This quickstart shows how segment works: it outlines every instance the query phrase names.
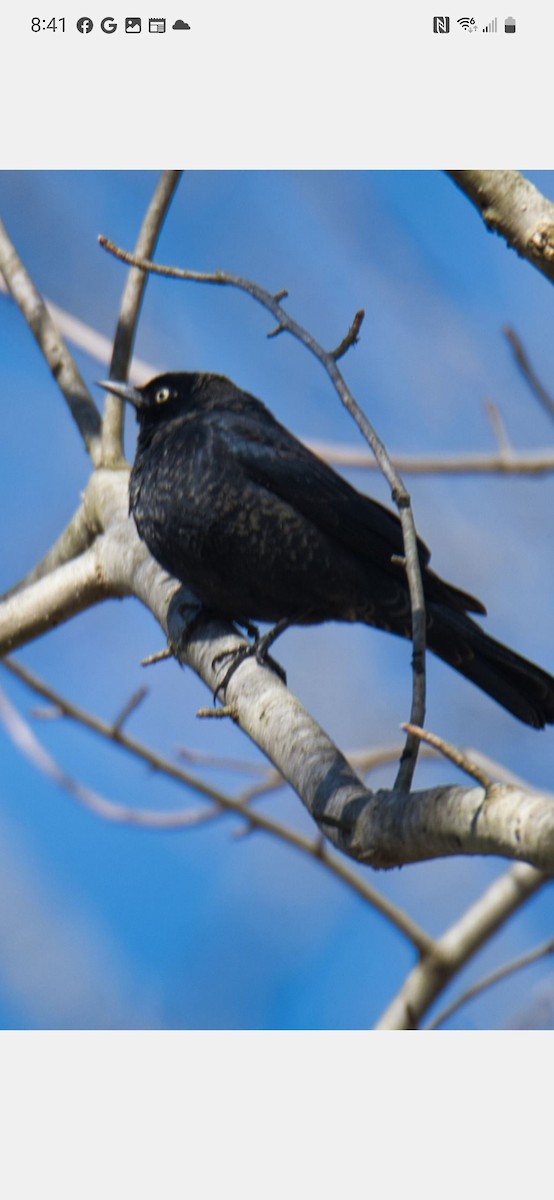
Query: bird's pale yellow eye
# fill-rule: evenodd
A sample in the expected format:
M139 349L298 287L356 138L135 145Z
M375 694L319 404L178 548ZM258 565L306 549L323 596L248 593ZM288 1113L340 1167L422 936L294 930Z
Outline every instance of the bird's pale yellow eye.
M163 387L158 390L155 394L155 404L164 404L171 398L172 394L171 389L167 387Z

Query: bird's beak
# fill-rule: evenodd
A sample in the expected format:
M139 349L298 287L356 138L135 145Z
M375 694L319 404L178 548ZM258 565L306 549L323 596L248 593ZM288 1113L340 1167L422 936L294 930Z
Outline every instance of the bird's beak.
M107 381L98 381L98 385L106 390L131 404L138 410L144 407L144 399L140 391L128 383L122 383L109 380Z

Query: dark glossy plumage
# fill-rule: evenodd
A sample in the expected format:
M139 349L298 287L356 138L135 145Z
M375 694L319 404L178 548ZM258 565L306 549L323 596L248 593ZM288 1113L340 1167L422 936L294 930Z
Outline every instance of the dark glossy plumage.
M292 436L258 400L237 388L230 380L217 375L181 373L160 376L139 390L118 384L103 385L135 405L140 428L137 450L130 482L130 507L140 535L157 561L172 575L189 586L212 612L242 622L288 620L307 625L328 620L360 621L408 638L411 630L410 601L404 569L392 559L404 553L400 524L395 514L356 490ZM489 637L466 613L485 613L479 601L440 579L429 569L429 551L420 541L419 549L427 611L429 648L526 723L538 727L554 722L554 680L545 672Z

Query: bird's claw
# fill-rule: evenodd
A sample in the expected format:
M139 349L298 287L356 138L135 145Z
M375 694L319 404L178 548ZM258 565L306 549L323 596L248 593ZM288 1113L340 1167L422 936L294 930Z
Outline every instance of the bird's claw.
M225 651L215 656L212 662L212 669L216 671L218 663L229 657L231 661L223 679L219 682L214 692L214 702L218 697L219 693L225 691L232 676L240 665L249 658L254 657L259 665L271 669L286 686L287 681L286 674L280 664L267 653L267 648L264 637L259 638L252 644L243 645L232 651Z

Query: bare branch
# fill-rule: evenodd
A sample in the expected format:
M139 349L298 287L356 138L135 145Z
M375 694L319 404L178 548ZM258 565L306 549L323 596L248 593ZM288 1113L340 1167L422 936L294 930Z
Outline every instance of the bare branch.
M447 742L436 734L416 726L410 726L410 731L415 736L432 747L467 774L479 782L486 792L493 786L494 780L478 763L473 761L467 753Z
M537 451L523 452L507 452L462 453L454 455L393 455L392 460L399 471L405 476L486 474L540 476L554 472L554 449L542 449ZM378 469L374 457L355 447L315 440L308 443L312 450L333 465L374 470Z
M479 210L488 228L504 237L507 243L547 277L550 281L554 283L554 204L548 200L520 172L507 170L457 170L446 172Z
M142 687L134 693L123 707L113 723L113 732L116 734L121 732L125 723L141 704L148 694L148 688Z
M477 996L498 983L503 981L511 975L554 953L554 938L499 968L462 993L455 1001L443 1010L429 1025L428 1029L436 1029L442 1026L462 1007Z
M147 277L143 271L132 268L129 272L123 295L113 346L109 378L119 380L127 379ZM155 249L165 217L181 176L181 171L164 171L161 175L144 219L136 245L136 254L148 258ZM124 402L110 393L106 393L102 434L103 465L120 465L123 459Z
M435 955L423 959L409 975L399 992L376 1026L380 1029L417 1029L427 1011L446 985L461 969L483 944L548 881L550 877L520 862L491 885L475 904L447 932L436 944Z
M212 813L220 812L228 799L225 794L156 752L148 748L141 742L124 732L117 720L110 724L70 701L58 691L49 686L27 667L12 658L6 658L1 663L8 671L36 693L54 705L57 713L74 721L128 752L156 772L162 774L214 803L219 808L208 810Z
M195 823L196 814L190 810L177 812L166 812L132 808L107 799L62 769L51 754L44 747L0 687L0 718L7 732L18 749L44 774L82 806L105 820L151 829L164 830L182 828Z
M95 404L79 372L75 363L59 333L44 301L31 279L16 251L2 222L0 220L0 268L13 297L25 318L70 408L73 417L94 464L100 462L100 417Z
M107 800L67 775L46 752L22 718L7 701L0 716L4 718L10 735L39 769L44 771L75 798L100 816L113 821L151 828L170 829L190 829L225 813L243 818L249 828L256 828L277 837L314 858L386 917L414 944L421 954L434 952L434 942L411 917L381 894L319 840L309 839L271 818L248 809L243 798L234 799L206 784L123 732L118 723L108 724L70 701L47 685L25 666L8 658L3 664L11 673L55 706L56 712L76 721L129 752L158 772L190 788L214 801L214 807L198 810L187 809L170 812L131 809Z
M525 380L530 388L550 417L554 417L554 400L542 383L533 368L520 339L512 328L506 326L504 333L513 351L516 362Z
M514 453L500 409L494 402L489 400L485 402L485 409L498 446L499 453L503 460L509 461L514 455Z
M102 539L100 539L83 554L29 585L26 589L18 592L0 604L0 657L20 647L102 600L124 593L113 588L103 572L101 558Z
M71 313L54 303L49 297L45 296L44 301L55 323L65 340L72 345L83 351L90 357L96 360L105 367L110 363L113 345L113 340L100 332L88 323L81 320ZM153 377L158 371L156 367L135 356L133 359L134 375L144 380ZM0 294L10 296L8 288L2 275L0 273Z
M332 357L337 361L354 345L359 341L359 334L365 315L365 310L359 309L356 314L349 330L346 335L335 349L330 352Z
M286 293L272 294L252 281L232 273L220 271L209 273L161 265L122 250L106 237L100 235L99 243L116 257L145 271L180 280L234 287L245 292L270 311L277 321L277 332L287 331L304 345L321 363L329 376L343 404L355 421L362 434L372 449L381 470L390 486L392 497L399 511L405 550L405 566L412 610L413 682L410 722L416 725L423 725L425 709L425 659L426 625L425 604L417 546L417 538L409 494L393 465L383 443L350 391L337 365L337 351L327 352L315 338L287 313L280 301ZM409 734L402 754L396 784L399 789L409 791L416 763L419 742ZM356 334L356 323L361 321L358 313L352 328ZM351 331L345 340L352 344Z

